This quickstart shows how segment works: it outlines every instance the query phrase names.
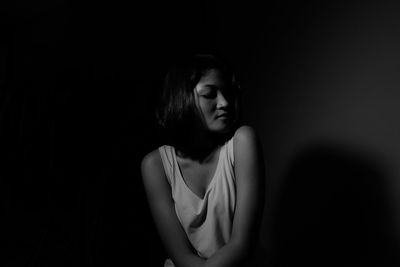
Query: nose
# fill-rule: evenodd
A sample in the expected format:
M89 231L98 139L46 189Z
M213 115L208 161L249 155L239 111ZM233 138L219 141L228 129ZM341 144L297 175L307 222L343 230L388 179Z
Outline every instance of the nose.
M217 108L226 108L228 106L228 102L225 96L219 91L218 93L217 104Z

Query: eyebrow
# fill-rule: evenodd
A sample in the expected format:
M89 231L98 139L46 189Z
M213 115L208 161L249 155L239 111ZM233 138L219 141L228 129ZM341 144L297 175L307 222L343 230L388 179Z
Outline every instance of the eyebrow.
M225 84L221 84L209 83L207 84L202 84L202 86L200 87L196 87L197 92L199 92L199 93L203 91L208 89L215 90L220 90L225 91L226 87L226 85Z
M207 88L216 90L220 89L218 90L223 90L225 86L223 85L209 84L205 84L204 86L203 84L203 88Z
M197 91L202 91L206 89L218 89L219 87L215 85L211 84L205 84L200 87L197 87Z

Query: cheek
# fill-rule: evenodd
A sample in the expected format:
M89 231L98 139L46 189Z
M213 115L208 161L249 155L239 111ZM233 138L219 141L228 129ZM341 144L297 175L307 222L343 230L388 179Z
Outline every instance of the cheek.
M213 106L211 102L212 101L202 100L200 101L199 102L199 107L201 112L205 115L211 113L213 110Z

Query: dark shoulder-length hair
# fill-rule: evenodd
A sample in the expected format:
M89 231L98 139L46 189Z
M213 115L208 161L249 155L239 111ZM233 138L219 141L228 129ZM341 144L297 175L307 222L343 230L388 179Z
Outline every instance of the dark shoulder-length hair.
M230 66L222 59L212 54L197 54L187 58L181 58L170 67L164 80L163 89L156 113L157 122L163 131L164 138L164 142L175 147L184 152L191 153L188 150L193 141L193 137L199 129L204 129L205 126L202 120L195 102L194 91L195 87L202 77L210 70L215 69L220 71L226 79L232 98L233 105L232 109L234 121L234 130L237 124L239 112L238 97L240 90L239 84Z

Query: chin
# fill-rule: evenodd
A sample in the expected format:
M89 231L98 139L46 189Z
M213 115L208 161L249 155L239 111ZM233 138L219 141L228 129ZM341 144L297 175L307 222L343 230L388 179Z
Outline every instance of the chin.
M225 125L227 126L217 127L213 129L211 129L209 130L215 133L222 134L230 133L229 132L231 131L232 127L231 125Z
M226 134L230 132L233 128L234 124L229 120L225 120L227 121L216 121L215 123L209 124L208 128L207 126L209 132L217 134Z

